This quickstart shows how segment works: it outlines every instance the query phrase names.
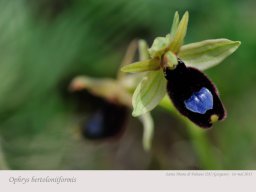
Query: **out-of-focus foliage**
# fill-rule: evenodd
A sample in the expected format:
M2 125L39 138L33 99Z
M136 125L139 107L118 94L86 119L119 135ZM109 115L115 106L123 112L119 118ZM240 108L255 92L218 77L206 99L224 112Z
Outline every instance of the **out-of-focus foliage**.
M256 2L252 0L241 1L201 0L190 1L166 0L155 1L151 0L121 0L117 1L103 0L22 0L16 1L0 0L0 168L19 169L197 169L211 168L232 169L256 169L256 130L255 126L256 104L255 100L256 94L255 84L256 78L255 54L256 46L256 25L251 21L256 15L255 9ZM228 118L223 122L215 125L206 135L211 145L211 153L213 157L207 166L201 164L200 158L207 158L207 151L193 147L204 143L200 140L195 141L188 136L188 131L180 120L163 110L154 111L153 115L156 122L156 126L151 153L144 152L141 145L142 130L139 123L132 118L128 121L124 135L117 140L96 143L84 140L79 132L79 123L86 118L93 109L101 104L96 99L87 94L72 95L68 91L68 83L75 75L84 74L96 77L114 77L120 64L127 45L133 38L144 38L151 44L154 37L164 35L169 30L173 14L176 10L183 12L188 9L190 13L190 22L185 42L189 43L211 38L226 38L234 40L240 40L242 44L238 52L218 66L207 71L208 74L218 87L222 98L228 112ZM77 112L78 103L82 111Z

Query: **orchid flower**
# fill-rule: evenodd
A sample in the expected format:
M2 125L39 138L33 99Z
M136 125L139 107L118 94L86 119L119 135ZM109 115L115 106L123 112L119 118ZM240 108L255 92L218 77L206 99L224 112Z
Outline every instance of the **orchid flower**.
M132 115L136 117L149 112L157 106L167 93L175 106L181 114L185 116L200 127L210 128L214 122L226 118L226 113L220 98L216 87L200 70L204 70L214 66L222 62L227 57L233 53L240 45L240 41L233 41L226 39L212 39L194 43L183 45L184 39L186 35L189 17L189 12L185 13L180 22L178 11L174 16L173 22L170 33L163 37L157 37L154 41L152 45L148 50L148 59L140 61L124 66L121 70L124 72L137 73L144 72L145 76L139 84L134 92L132 100L133 110Z

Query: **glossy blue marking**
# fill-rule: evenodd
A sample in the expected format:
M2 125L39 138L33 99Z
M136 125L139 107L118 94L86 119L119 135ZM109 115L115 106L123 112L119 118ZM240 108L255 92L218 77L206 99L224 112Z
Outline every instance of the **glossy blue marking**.
M213 109L213 98L212 94L207 88L203 87L197 92L193 93L191 97L188 99L184 101L184 103L187 109L193 112L201 114L205 114L208 110Z

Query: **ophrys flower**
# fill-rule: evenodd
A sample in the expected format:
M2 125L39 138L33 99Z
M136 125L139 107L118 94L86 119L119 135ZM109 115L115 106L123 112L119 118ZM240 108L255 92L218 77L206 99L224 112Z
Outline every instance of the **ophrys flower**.
M145 76L139 84L134 92L132 100L133 108L133 116L139 116L155 108L167 93L179 111L193 122L202 127L210 127L215 121L222 120L225 116L225 111L216 88L206 76L198 70L203 70L209 68L218 64L235 51L240 45L240 41L233 41L226 39L212 39L186 45L183 44L186 34L189 17L188 11L185 13L180 22L178 13L176 11L173 21L171 32L164 37L157 37L154 41L152 45L148 50L148 55L147 59L125 66L121 70L124 72L146 72Z

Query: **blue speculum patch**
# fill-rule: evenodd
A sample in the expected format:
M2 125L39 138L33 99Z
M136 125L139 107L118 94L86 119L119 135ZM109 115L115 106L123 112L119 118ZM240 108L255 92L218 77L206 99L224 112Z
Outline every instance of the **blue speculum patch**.
M208 110L213 109L213 98L212 94L207 88L203 87L197 92L193 93L191 97L188 99L184 101L184 103L187 109L193 112L201 114L205 114Z
M88 135L93 136L91 137L95 137L100 136L104 134L104 119L103 115L99 112L98 112L88 121L87 125L87 129L86 130Z

